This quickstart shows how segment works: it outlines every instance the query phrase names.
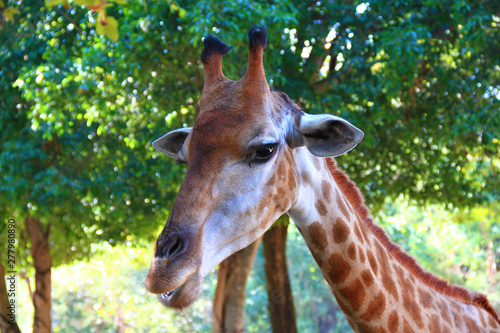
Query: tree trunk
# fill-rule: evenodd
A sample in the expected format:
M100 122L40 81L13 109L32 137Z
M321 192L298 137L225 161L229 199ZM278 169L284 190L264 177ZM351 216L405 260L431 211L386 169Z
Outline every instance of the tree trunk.
M34 314L33 333L51 333L51 268L52 258L49 249L49 244L48 240L50 227L44 232L38 219L27 217L25 220L25 225L31 244L30 252L33 259L35 271L35 289L33 297L34 309Z
M19 327L13 317L9 316L11 313L8 307L11 306L9 300L6 282L5 277L5 268L0 261L0 333L20 333ZM18 309L15 309L15 314L18 315ZM17 301L15 305L17 308Z
M295 311L290 281L287 270L286 253L286 243L287 231L289 220L288 216L283 216L263 235L265 267L268 297L269 301L268 305L273 333L283 332L284 333L293 333L297 332Z
M489 283L489 289L492 293L493 292L497 289L497 286L498 282L496 277L497 273L497 268L494 245L492 240L488 240L487 251L487 259L486 257L487 265L487 272Z
M115 324L117 328L116 331L116 333L125 333L126 329L126 327L125 318L124 318L122 309L120 305L118 305L118 308L115 314Z
M482 236L484 240L487 244L486 251L486 261L487 265L486 270L487 275L489 284L489 291L493 293L496 291L498 283L496 275L497 275L497 265L496 250L494 245L494 241L491 236L491 230L485 230L485 226L481 224L479 228Z
M244 308L246 283L261 239L258 240L227 258L219 264L217 285L214 298L213 313L213 333L237 333L244 332Z

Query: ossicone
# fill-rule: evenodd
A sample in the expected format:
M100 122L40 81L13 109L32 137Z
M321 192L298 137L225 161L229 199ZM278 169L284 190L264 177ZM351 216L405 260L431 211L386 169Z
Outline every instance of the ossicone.
M223 42L218 38L213 35L209 35L204 38L204 48L201 54L201 60L204 65L208 64L213 56L221 58L228 53L229 53L232 47Z
M267 44L267 38L268 34L266 28L263 26L259 27L255 27L250 29L248 34L249 42L249 50L251 51L255 51L264 49Z
M201 60L204 66L205 86L209 86L215 82L223 80L227 80L222 71L222 60L223 56L227 54L231 49L231 47L213 35L210 35L204 38L204 48L201 55Z
M262 27L255 27L250 29L248 35L249 42L248 63L247 69L245 74L241 81L244 86L249 86L261 90L270 90L265 76L263 61L263 52L267 42L268 33L265 27L261 26Z

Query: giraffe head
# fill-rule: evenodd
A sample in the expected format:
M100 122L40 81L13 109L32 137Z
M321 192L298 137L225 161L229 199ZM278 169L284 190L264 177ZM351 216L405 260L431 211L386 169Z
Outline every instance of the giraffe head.
M295 204L299 190L300 174L295 158L297 150L307 150L309 155L323 156L336 156L351 150L363 138L363 133L345 120L332 115L309 115L299 110L285 94L271 90L266 80L263 65L263 51L267 42L267 31L262 27L249 30L249 54L247 71L239 81L228 80L222 73L222 58L231 48L213 36L206 37L201 57L204 67L205 80L200 102L200 112L192 128L182 128L169 133L154 142L153 146L161 152L187 164L187 174L176 198L166 225L157 240L153 259L146 280L146 287L149 291L160 295L159 300L168 307L181 308L188 306L196 300L201 290L201 279L224 259L257 239L283 214L289 211Z

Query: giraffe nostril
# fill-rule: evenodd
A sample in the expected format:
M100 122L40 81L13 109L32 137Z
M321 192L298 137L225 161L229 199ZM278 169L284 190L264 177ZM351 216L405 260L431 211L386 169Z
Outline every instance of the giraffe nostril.
M176 236L172 237L170 242L168 242L164 248L164 255L167 259L173 256L182 252L185 248L185 243L184 239L180 236L178 235L174 235Z

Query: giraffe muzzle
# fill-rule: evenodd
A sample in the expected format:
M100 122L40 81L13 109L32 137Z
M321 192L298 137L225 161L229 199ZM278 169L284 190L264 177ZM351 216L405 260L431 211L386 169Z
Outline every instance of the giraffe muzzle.
M160 294L158 296L159 301L164 305L169 308L178 309L182 309L187 307L191 305L198 298L201 291L201 280L197 271L196 273L187 278L187 280L180 286L168 292Z
M193 237L189 231L185 230L177 230L173 231L166 229L159 237L156 244L155 254L152 260L151 265L145 280L145 287L149 292L157 294L160 302L170 308L179 309L184 308L192 304L198 297L201 290L201 279L199 276L200 263L201 261L198 248L188 244L193 244Z

